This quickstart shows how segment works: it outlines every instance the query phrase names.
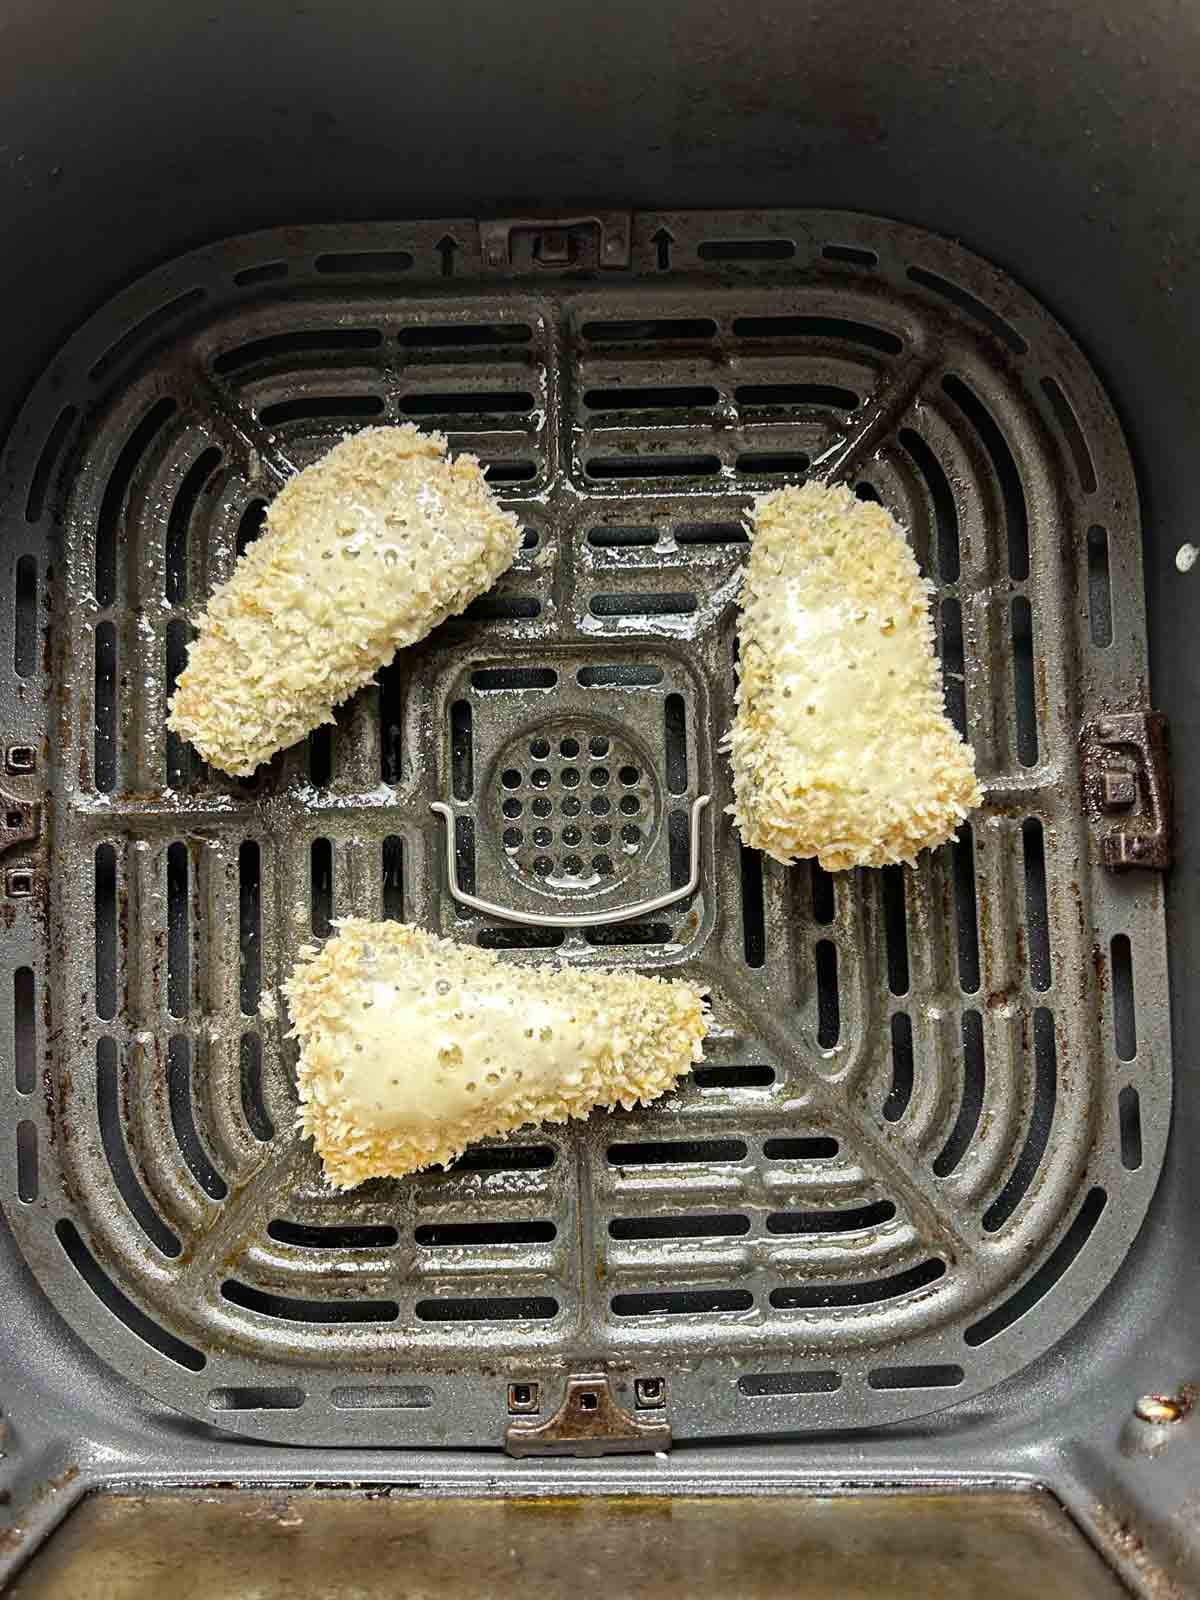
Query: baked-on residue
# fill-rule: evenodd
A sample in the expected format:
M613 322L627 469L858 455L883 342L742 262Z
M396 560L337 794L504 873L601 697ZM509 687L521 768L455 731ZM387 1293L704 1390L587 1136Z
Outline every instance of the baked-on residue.
M782 489L757 500L739 624L740 659L736 717L728 740L734 781L733 815L745 844L785 863L813 856L828 870L911 861L920 849L945 842L980 799L973 752L946 718L929 608L931 591L899 526L881 505L860 502L848 488L813 484Z
M626 972L516 963L403 924L346 918L323 947L306 946L285 988L299 1046L300 1126L314 1140L330 1185L345 1190L373 1177L401 1175L451 1161L472 1142L531 1124L585 1117L596 1107L633 1106L664 1094L701 1059L707 1014L702 992L691 984Z
M406 426L365 429L348 437L290 481L268 509L265 530L243 555L230 579L213 592L171 703L168 726L215 766L237 776L250 776L259 765L333 718L333 708L363 686L402 647L415 643L492 586L514 560L523 536L515 518L497 504L474 456L447 457L447 439Z

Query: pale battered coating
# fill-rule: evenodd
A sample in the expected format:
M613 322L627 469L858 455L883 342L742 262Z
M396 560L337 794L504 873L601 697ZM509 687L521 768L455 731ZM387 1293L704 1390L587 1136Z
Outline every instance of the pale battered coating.
M168 727L193 744L207 761L231 774L244 776L333 717L333 708L366 684L400 647L413 644L492 586L515 558L523 536L515 518L496 503L474 456L448 459L446 438L406 426L365 429L348 437L288 482L268 510L265 530L243 555L230 579L213 592L171 704Z
M582 1118L598 1107L632 1106L656 1099L701 1060L707 1018L703 992L691 984L618 971L518 964L402 924L345 918L325 945L305 947L285 987L299 1048L300 1127L314 1140L330 1186L347 1189L374 1177L402 1175L452 1160L474 1141L532 1124Z
M946 717L930 613L930 589L897 522L878 504L860 502L848 488L813 485L785 488L757 500L739 624L740 662L736 718L728 739L734 782L733 815L745 843L784 863L815 856L828 871L911 861L920 850L946 841L981 798L973 752Z

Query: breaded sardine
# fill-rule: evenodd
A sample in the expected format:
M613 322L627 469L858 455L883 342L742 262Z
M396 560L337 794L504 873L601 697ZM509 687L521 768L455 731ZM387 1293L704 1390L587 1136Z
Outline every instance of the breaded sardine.
M492 586L514 560L523 536L515 518L497 504L474 457L447 458L446 438L408 426L362 429L288 482L268 510L265 530L210 599L172 701L168 725L216 767L242 777L333 717L333 708L361 688L401 647L413 644Z
M397 1176L451 1161L475 1140L531 1124L585 1117L596 1107L631 1106L658 1098L701 1059L707 1016L701 991L692 985L617 971L521 965L399 923L346 919L323 947L305 948L285 988L299 1048L300 1123L314 1140L330 1185L348 1189L372 1177Z
M745 843L784 863L815 856L827 870L911 861L919 850L947 841L980 798L973 752L946 718L930 613L930 592L901 528L881 505L860 502L849 489L808 485L783 489L757 500L739 624L740 661L736 716L729 739L734 785L733 815Z

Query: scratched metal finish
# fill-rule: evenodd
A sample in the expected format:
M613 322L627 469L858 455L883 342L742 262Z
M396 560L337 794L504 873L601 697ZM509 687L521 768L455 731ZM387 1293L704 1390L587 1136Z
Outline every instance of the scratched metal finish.
M1072 1326L1106 1285L1137 1230L1160 1166L1170 1104L1161 882L1103 873L1081 811L1076 731L1099 708L1142 703L1145 643L1137 501L1127 450L1095 377L1060 328L1013 283L944 240L859 216L763 213L636 217L629 266L601 267L589 233L567 267L486 260L473 225L438 223L264 234L182 259L131 290L78 334L30 402L9 448L6 526L47 577L48 655L11 686L17 720L45 712L43 769L53 817L39 856L45 893L17 911L8 960L45 992L17 1074L0 1082L5 1125L32 1128L0 1155L4 1210L31 1267L73 1328L134 1382L219 1426L295 1442L499 1444L509 1381L537 1381L551 1411L567 1373L606 1364L619 1384L660 1376L676 1437L867 1425L936 1410L1016 1372ZM653 1108L523 1134L444 1171L332 1195L294 1129L293 1052L277 991L300 946L347 913L395 916L529 960L628 965L708 982L715 1014L706 1068ZM750 496L813 471L846 480L895 511L933 584L949 705L975 745L987 800L958 843L891 874L785 870L739 849L720 739L733 714L735 604ZM335 732L280 756L250 784L208 770L164 731L165 704L191 619L258 529L264 501L350 427L413 418L481 455L530 534L514 569L468 617L446 625L342 709ZM563 937L463 915L445 893L434 799L452 803L463 886L527 913L632 903L687 881L687 808L706 791L703 890L653 923Z

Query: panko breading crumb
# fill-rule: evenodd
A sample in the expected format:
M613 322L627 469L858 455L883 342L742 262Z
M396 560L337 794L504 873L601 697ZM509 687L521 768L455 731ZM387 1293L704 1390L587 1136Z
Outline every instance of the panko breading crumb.
M475 457L448 458L446 438L408 425L364 429L344 440L286 484L267 512L266 528L211 597L171 703L168 726L216 767L242 777L319 726L333 721L333 708L362 687L401 647L414 644L489 588L514 561L523 536L515 517L496 503Z
M314 1140L329 1185L346 1190L374 1177L397 1176L452 1162L470 1143L532 1124L586 1117L596 1107L633 1106L655 1100L701 1060L707 1017L703 991L688 983L618 971L520 965L402 924L346 918L323 947L305 947L285 988L299 1044L299 1123Z
M931 591L899 526L881 505L860 502L848 488L811 485L784 488L757 500L739 624L740 655L736 718L728 739L734 782L733 815L745 844L785 864L815 856L827 871L912 861L920 850L946 841L981 798L973 752L946 717L929 607Z

